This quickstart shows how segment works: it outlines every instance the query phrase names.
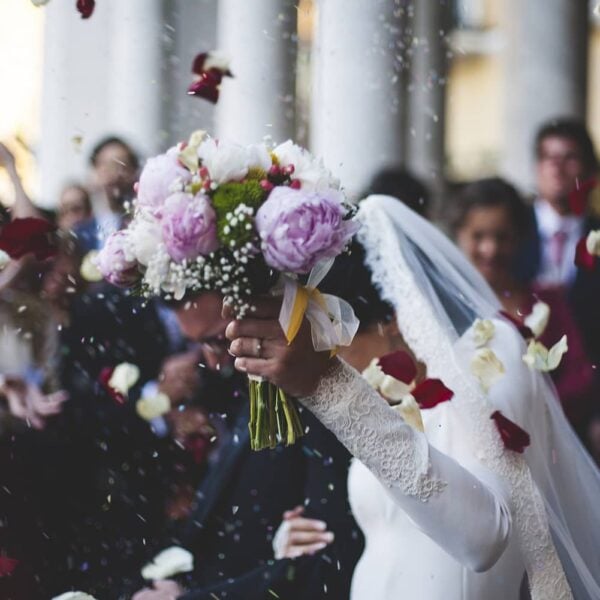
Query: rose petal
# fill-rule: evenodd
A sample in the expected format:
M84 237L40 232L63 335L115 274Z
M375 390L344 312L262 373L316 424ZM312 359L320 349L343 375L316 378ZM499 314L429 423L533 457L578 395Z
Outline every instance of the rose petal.
M103 276L97 265L98 250L93 250L88 252L83 259L80 269L80 274L85 281L92 282L98 282L102 280Z
M365 379L373 388L378 389L382 382L385 376L379 365L379 358L374 358L370 363L368 367L362 372L362 375Z
M471 362L471 371L478 380L484 390L487 392L491 386L503 375L505 371L503 365L492 350L488 348L483 348L476 351Z
M163 415L169 412L171 408L170 398L165 393L158 393L153 396L146 396L138 400L136 404L136 412L144 420L150 421Z
M109 395L115 403L121 405L125 403L125 397L109 385L109 381L111 378L115 367L104 367L100 372L98 380L105 390Z
M139 378L140 374L139 368L135 365L126 362L120 364L115 367L108 381L108 385L114 390L124 396L127 396L129 389L135 385Z
M193 555L188 551L180 547L173 546L162 551L148 564L141 571L142 577L147 580L156 580L165 579L177 574L193 571L194 565Z
M0 577L6 577L12 575L12 574L18 565L20 561L4 556L0 556Z
M401 350L386 355L379 358L379 365L385 374L405 383L411 383L415 378L417 374L417 368L411 356L406 352Z
M80 14L82 19L88 19L93 14L95 7L95 0L77 0L76 7Z
M493 419L502 439L503 443L506 448L519 453L523 453L525 448L530 445L530 437L528 433L516 424L506 417L499 411L495 411L490 418Z
M493 337L495 333L495 327L492 321L487 319L481 319L477 318L473 324L472 329L472 334L476 347L481 347L486 345Z
M432 408L438 404L449 400L453 397L454 393L444 385L442 381L438 379L427 379L417 385L412 394L422 409L428 409Z
M594 230L589 232L586 239L586 249L588 253L596 257L600 256L600 229L598 230Z
M589 271L594 270L597 261L597 257L589 252L587 248L587 239L588 238L584 237L579 240L576 247L575 262L576 266L585 270Z
M94 597L86 593L79 591L71 591L62 594L53 598L52 600L96 600Z
M550 308L548 304L544 302L538 301L534 305L531 312L524 320L524 325L531 330L536 338L540 337L546 328L550 317Z
M410 392L410 386L398 379L389 375L384 375L384 376L379 386L379 390L384 397L390 400L397 401L401 400L404 397Z
M403 398L401 403L394 407L401 415L406 422L408 424L415 429L424 433L424 426L419 406L415 398L412 394L408 394Z
M523 360L530 368L544 372L548 372L557 368L562 360L562 356L568 351L567 338L565 334L549 351L540 341L531 341L528 346L527 353L523 356Z
M11 259L9 255L4 250L0 250L0 271L1 271L10 263Z

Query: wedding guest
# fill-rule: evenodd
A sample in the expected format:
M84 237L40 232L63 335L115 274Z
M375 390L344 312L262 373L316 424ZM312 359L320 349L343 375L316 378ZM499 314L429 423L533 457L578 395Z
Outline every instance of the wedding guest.
M430 193L425 184L407 170L401 167L390 167L381 170L375 174L361 198L371 195L379 194L392 196L399 199L410 208L425 218L430 218Z
M5 144L0 143L0 166L5 168L13 187L15 200L11 212L11 218L38 217L42 216L40 211L33 203L26 192L16 166L15 157Z
M558 368L551 373L568 419L582 436L591 415L600 400L600 390L592 364L585 352L582 335L573 316L564 291L560 288L548 288L520 280L514 275L516 262L519 258L519 251L532 226L529 212L524 202L514 187L500 178L490 178L476 181L465 186L457 196L452 228L458 245L487 281L498 297L507 313L521 322L530 314L536 301L543 301L550 306L550 320L540 339L548 348L557 342L563 334L567 335L569 349Z
M218 433L217 446L206 478L196 492L196 505L178 542L194 554L194 572L178 581L159 581L135 594L135 600L149 600L170 597L188 600L200 600L224 597L257 600L276 597L290 599L323 597L348 598L349 583L362 543L347 504L346 480L349 456L337 441L305 410L301 416L307 434L294 445L258 452L251 450L248 430L249 408L246 378L234 372L224 336L226 322L221 316L222 298L215 294L207 293L180 302L176 310L182 329L187 336L203 345L206 376L213 380L213 393L199 398L200 403L209 403ZM299 505L304 506L308 517L326 522L335 541L315 554L295 561L273 561L272 537L284 511Z
M90 157L91 175L90 188L94 219L75 229L86 249L95 249L101 247L110 233L119 230L122 226L128 202L134 198L134 191L133 187L137 179L139 164L139 158L131 146L121 138L116 136L109 136L98 142L92 151Z
M576 269L574 262L576 244L580 238L589 231L600 227L599 218L584 214L574 214L569 200L570 194L598 171L598 161L592 141L583 123L574 118L553 119L541 126L536 136L535 144L537 191L532 210L533 227L529 231L516 264L516 272L520 278L526 280L533 278L538 286L546 288L555 287L565 288L572 311L581 329L587 350L595 363L600 362L600 321L597 317L596 299L600 294L600 267L591 272Z
M58 205L57 224L60 229L64 231L69 231L74 230L76 226L86 222L93 218L92 206L89 191L83 186L76 183L72 183L63 188L60 196Z

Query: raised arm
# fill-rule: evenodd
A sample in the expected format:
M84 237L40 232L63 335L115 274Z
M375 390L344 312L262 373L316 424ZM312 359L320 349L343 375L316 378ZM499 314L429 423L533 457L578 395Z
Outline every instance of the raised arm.
M0 143L0 165L5 168L13 186L15 194L15 201L12 210L12 218L40 217L42 215L35 206L27 194L24 188L16 167L14 156L4 144Z

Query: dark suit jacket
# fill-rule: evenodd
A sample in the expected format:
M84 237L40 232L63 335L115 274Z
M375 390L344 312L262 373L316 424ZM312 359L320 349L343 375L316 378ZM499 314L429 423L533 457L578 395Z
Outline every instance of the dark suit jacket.
M577 275L573 283L567 291L568 300L577 323L583 335L586 349L590 357L594 363L600 363L600 311L598 307L598 298L600 298L600 264L597 264L593 271L578 269ZM531 208L530 218L531 222L530 233L524 242L522 249L515 266L516 273L522 281L531 282L537 275L541 267L541 260L542 254L540 233L533 208ZM600 228L600 221L592 218L587 218L584 227L585 233Z
M363 538L351 514L347 498L347 472L350 456L333 435L321 425L309 411L303 409L301 418L308 433L295 445L257 452L250 450L248 431L248 403L244 395L238 393L238 399L230 399L220 402L226 407L228 403L231 422L231 438L199 488L197 506L175 543L188 548L195 555L195 571L181 581L188 591L182 598L186 600L199 600L219 598L253 600L280 598L287 600L329 598L348 599L351 576L363 547ZM282 519L283 512L301 504L306 506L306 516L323 519L335 536L335 542L318 554L297 560L273 560L272 538ZM248 385L242 380L243 390Z

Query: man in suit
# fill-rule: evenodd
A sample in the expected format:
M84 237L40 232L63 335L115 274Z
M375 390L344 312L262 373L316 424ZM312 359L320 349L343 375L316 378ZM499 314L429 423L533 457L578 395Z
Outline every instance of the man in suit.
M583 123L577 120L564 118L553 120L543 125L537 133L535 142L537 193L532 209L532 224L530 236L524 244L522 257L518 262L519 275L525 279L534 281L541 288L560 287L565 289L575 316L585 337L587 350L594 361L600 361L600 324L594 304L600 293L600 272L597 268L591 272L577 269L574 263L575 252L578 241L591 230L600 227L599 218L587 213L577 215L573 210L572 194L598 172L598 161L592 141Z
M306 410L300 415L307 433L295 445L257 452L249 448L247 382L234 372L224 335L227 322L221 318L221 297L207 292L178 306L176 312L184 334L204 345L204 365L215 383L208 407L218 413L216 427L220 432L215 454L210 462L208 474L197 492L197 505L177 542L194 553L194 572L182 579L154 582L151 588L145 588L133 596L135 600L165 600L169 598L199 600L220 598L254 600L279 597L287 600L315 598L347 598L354 566L362 550L362 537L349 510L346 483L349 455L339 442ZM299 505L306 506L306 516L324 521L335 536L334 542L315 554L296 560L273 560L272 539L284 512Z

